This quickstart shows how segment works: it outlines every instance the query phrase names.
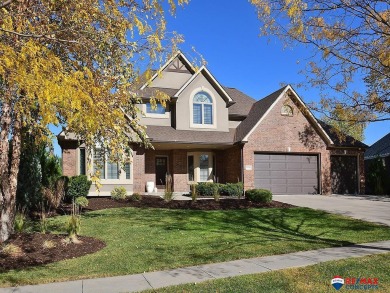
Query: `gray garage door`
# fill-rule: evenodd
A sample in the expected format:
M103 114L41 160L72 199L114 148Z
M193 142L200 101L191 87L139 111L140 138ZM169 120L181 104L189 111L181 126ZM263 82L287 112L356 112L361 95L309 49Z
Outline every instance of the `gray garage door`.
M318 155L302 155L280 154L255 154L255 162L254 166L255 176L255 187L269 189L275 194L314 194L318 193Z

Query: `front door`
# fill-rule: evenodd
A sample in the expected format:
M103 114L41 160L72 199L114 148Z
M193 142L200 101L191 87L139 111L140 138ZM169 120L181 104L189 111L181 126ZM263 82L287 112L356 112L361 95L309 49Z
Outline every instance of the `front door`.
M167 167L167 157L156 157L155 161L156 169L156 185L159 186L165 186L166 181Z

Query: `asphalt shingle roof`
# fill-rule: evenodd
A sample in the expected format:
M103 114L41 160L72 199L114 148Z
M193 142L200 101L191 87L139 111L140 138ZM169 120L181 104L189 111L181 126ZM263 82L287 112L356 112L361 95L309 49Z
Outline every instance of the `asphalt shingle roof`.
M152 142L181 143L187 143L210 144L233 144L235 129L229 129L229 132L211 131L204 131L182 130L176 130L175 128L167 126L156 126L148 125L146 131L148 136Z
M389 133L376 142L367 149L365 153L365 159L372 159L378 157L385 157L390 156L390 133Z
M240 123L240 124L237 128L235 139L236 142L242 141L245 137L262 117L285 89L285 86L253 104L250 110L246 119Z
M228 108L229 114L230 115L235 115L244 116L248 115L249 112L252 106L252 105L257 101L252 98L235 88L225 87L224 88L224 89L228 94L236 103L231 106Z

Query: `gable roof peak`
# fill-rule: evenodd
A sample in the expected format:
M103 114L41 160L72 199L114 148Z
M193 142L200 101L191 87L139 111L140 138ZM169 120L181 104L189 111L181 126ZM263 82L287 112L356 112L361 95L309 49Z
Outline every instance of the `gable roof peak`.
M150 85L155 78L163 71L177 58L181 58L181 60L191 73L191 74L195 74L196 70L192 63L191 63L181 51L182 50L178 50L157 70L156 70L152 77L148 80L141 86L140 90L143 90Z

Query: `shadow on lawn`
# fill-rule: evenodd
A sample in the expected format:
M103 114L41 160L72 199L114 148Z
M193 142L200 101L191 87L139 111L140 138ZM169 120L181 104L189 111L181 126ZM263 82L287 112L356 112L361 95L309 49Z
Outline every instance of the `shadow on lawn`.
M185 231L219 233L233 234L243 236L243 240L238 243L233 243L230 245L243 245L253 243L264 243L274 241L282 241L306 243L321 244L328 246L341 246L353 244L353 242L345 240L337 240L337 236L331 237L335 232L340 233L339 229L345 229L345 226L341 227L339 223L338 219L332 219L328 213L304 208L297 209L267 209L260 211L256 209L223 211L198 211L188 210L132 209L121 209L116 211L115 216L121 217L126 216L130 217L135 221L142 220L148 227L154 227L165 230L178 230ZM352 221L348 225L347 229L351 232L371 229L373 227L358 225ZM110 211L100 211L98 214L92 213L85 214L84 218L105 217L111 217ZM328 221L322 218L330 219Z

